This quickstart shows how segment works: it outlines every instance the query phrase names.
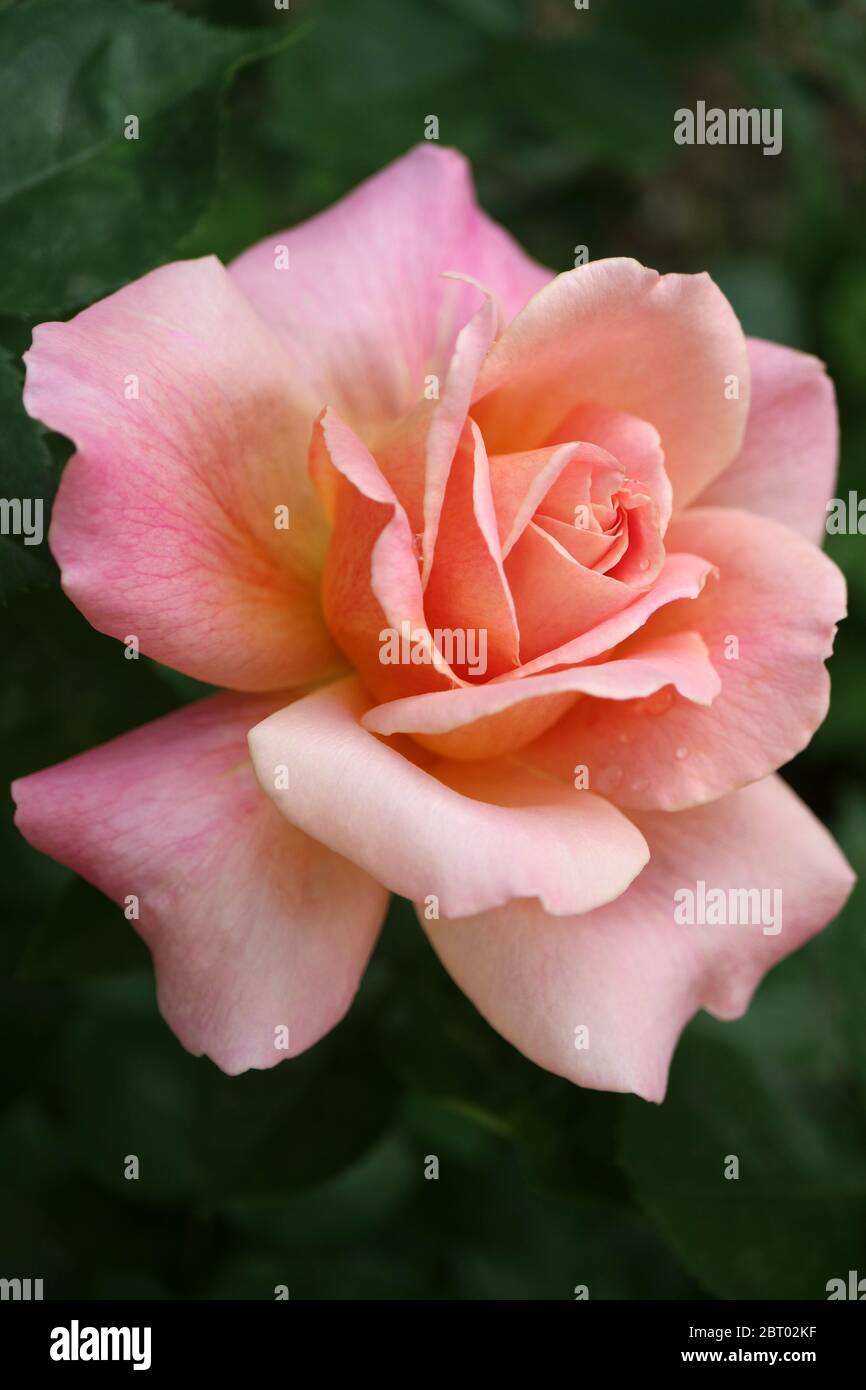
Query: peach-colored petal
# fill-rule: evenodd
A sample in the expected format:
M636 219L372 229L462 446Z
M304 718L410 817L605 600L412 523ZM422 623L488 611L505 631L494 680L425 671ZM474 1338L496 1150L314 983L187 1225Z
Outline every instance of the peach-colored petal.
M628 531L626 525L620 525L611 533L568 524L556 518L537 512L532 523L545 532L578 563L603 575L622 557L628 544Z
M250 752L261 784L290 822L348 858L396 892L416 900L435 895L445 915L460 915L503 904L514 897L537 897L553 913L582 911L620 895L646 862L643 838L623 815L597 796L571 791L504 762L460 765L439 761L422 768L360 726L370 704L354 679L315 692L263 721L249 735ZM289 790L275 789L274 769L288 767Z
M663 1099L670 1060L682 1028L701 1006L725 1020L741 1016L764 973L822 928L841 909L853 882L852 872L828 832L780 779L773 776L709 805L676 814L654 813L635 817L651 848L650 864L620 899L582 917L554 918L534 903L515 903L483 915L455 921L421 921L444 965L488 1021L534 1062L585 1087L635 1093L653 1102ZM675 921L676 891L688 888L697 895L699 879L709 888L780 889L781 931L765 935L762 924L685 925ZM769 892L762 923L772 922L774 898Z
M478 370L495 334L498 318L495 304L490 294L481 290L481 305L460 331L445 373L429 377L425 393L410 412L385 431L376 432L370 441L379 467L405 511L413 534L419 538L423 585L428 581L439 524L439 518L454 455L467 424L467 413Z
M315 427L311 455L312 473L330 500L333 516L333 532L322 580L322 601L331 632L367 685L383 700L460 683L434 645L426 623L417 553L407 516L370 452L349 426L332 411L326 411ZM412 638L419 633L430 660L422 664L393 664L382 659L384 633L402 634L404 626Z
M641 628L656 610L680 599L694 599L701 591L713 566L709 561L695 555L668 555L655 582L644 594L640 594L613 616L602 620L597 626L527 662L512 674L496 677L496 680L521 680L557 666L576 666L612 649Z
M652 500L642 494L634 496L626 489L620 495L620 504L623 509L623 529L627 534L627 545L621 554L616 552L606 557L603 566L606 575L638 591L649 588L661 572L665 558L665 550L661 535L657 510Z
M462 436L469 427L467 412L477 374L497 330L498 311L491 294L482 290L482 304L460 331L443 379L436 375L427 379L431 388L408 415L373 440L377 463L406 513L413 535L419 538L422 586L428 585L439 530L441 514L453 460Z
M359 869L289 824L257 786L244 739L250 726L274 710L275 699L218 694L52 768L21 779L13 786L19 828L33 846L78 872L122 906L137 897L141 916L134 925L153 953L161 1013L186 1047L195 1054L207 1054L227 1073L271 1066L310 1047L335 1025L349 1008L384 915L388 894ZM132 929L118 911L117 932ZM286 1048L278 1028L289 1029Z
M644 627L650 617L660 609L679 600L697 598L713 569L711 562L696 555L686 554L668 554L658 578L649 590L635 598L624 609L601 622L596 627L527 663L515 673L495 678L499 680L521 679L559 666L583 663L609 651Z
M552 775L568 779L576 761L588 765L591 785L626 807L675 810L712 800L741 785L765 777L803 749L827 712L830 682L824 663L830 654L835 630L845 611L845 585L840 571L822 552L783 525L732 509L697 507L674 517L668 533L669 543L697 550L718 568L719 580L710 582L695 603L670 606L656 613L617 656L638 655L642 643L684 628L701 633L721 681L721 693L708 710L686 701L669 690L643 701L613 706L604 701L586 701L523 755Z
M424 451L423 531L421 553L423 586L429 583L440 525L441 514L453 459L467 422L467 413L479 370L495 334L497 321L494 303L488 296L479 310L460 332L448 370L441 398L432 410Z
M423 602L428 626L434 631L460 631L469 653L470 633L477 674L488 677L519 665L520 642L514 605L505 574L490 482L489 464L481 435L474 423L469 421L452 463L442 511L434 560ZM465 679L469 675L465 665L456 668ZM479 657L483 653L483 671Z
M659 431L646 421L624 412L597 405L583 404L570 411L554 431L548 443L554 445L572 440L588 440L617 459L629 479L639 481L657 505L661 534L665 533L672 511L672 487L666 472Z
M574 559L562 545L539 524L531 522L513 547L506 563L506 573L513 597L521 636L521 659L528 663L597 626L628 605L633 594L628 586L607 575L586 567Z
M683 506L727 467L740 450L748 411L749 361L743 332L729 304L707 275L659 275L629 259L611 259L591 263L559 276L538 294L495 343L479 376L472 413L481 428L490 454L546 446L569 411L581 404L600 405L644 419L658 430L676 505ZM738 379L738 399L725 389L732 376Z
M780 521L819 544L825 532L826 506L835 486L838 449L838 426L833 385L819 359L764 340L748 339L752 378L751 402L745 437L739 456L699 497L698 504L739 507Z
M319 406L331 405L361 432L403 415L421 399L426 374L441 372L477 299L464 284L442 278L447 271L473 277L497 296L506 318L510 318L552 277L477 207L468 164L456 151L425 143L376 174L327 211L290 230L274 234L243 254L230 268L235 281L280 335L298 370L310 382Z
M594 446L572 442L567 442L554 447L492 456L489 461L491 484L503 558L506 558L563 473L572 466L581 471L587 479L585 493L589 497L589 477L594 466L613 461ZM569 525L575 523L571 512L567 518Z
M78 451L64 472L53 513L50 541L68 595L96 628L122 640L135 635L143 652L198 679L246 690L281 688L323 676L343 665L323 621L317 589L327 536L326 524L306 471L312 408L278 343L214 258L165 266L84 311L70 322L37 327L27 361L26 407L32 415L74 440Z
M682 632L645 644L635 655L528 677L522 680L471 686L402 699L373 707L362 719L363 726L375 734L443 734L462 728L478 737L480 746L485 733L478 724L504 711L547 697L569 692L607 700L622 701L647 696L671 685L686 699L709 706L722 686L704 643L696 633ZM524 740L519 740L495 751L514 751ZM483 751L474 756L493 756L485 742Z
M411 736L414 743L437 757L464 762L474 762L514 754L537 739L571 709L578 696L568 689L567 682L560 686L554 685L548 693L535 692L535 697L515 702L505 702L503 708L494 713L478 715L472 723L458 723L451 731L426 733L421 730L413 731ZM438 722L440 713L430 714L432 723ZM480 687L494 691L500 687L492 685ZM425 711L423 718L425 722L429 711ZM376 708L389 709L388 704ZM415 718L407 715L410 723Z

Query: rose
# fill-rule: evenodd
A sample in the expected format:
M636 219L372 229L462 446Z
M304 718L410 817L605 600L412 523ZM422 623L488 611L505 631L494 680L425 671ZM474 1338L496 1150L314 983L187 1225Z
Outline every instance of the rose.
M56 500L50 540L68 594L95 627L186 673L241 693L222 693L16 784L19 826L30 841L122 902L139 899L138 929L154 954L161 1011L186 1047L233 1073L303 1051L342 1018L356 990L392 890L411 898L442 962L491 1023L536 1062L585 1085L662 1097L670 1055L684 1023L702 1005L723 1019L740 1015L765 971L831 919L850 890L851 874L833 841L773 772L805 745L828 708L827 654L845 602L841 575L816 546L836 466L833 391L818 361L778 346L746 340L730 307L707 275L661 277L629 260L597 261L553 279L477 209L463 160L431 146L414 151L317 219L249 250L226 271L214 258L165 266L62 324L41 325L28 355L27 410L76 442ZM784 931L675 922L674 895L700 881L720 889L780 889L785 902ZM381 660L389 632L419 641L419 661ZM473 670L456 638L484 632L486 670Z

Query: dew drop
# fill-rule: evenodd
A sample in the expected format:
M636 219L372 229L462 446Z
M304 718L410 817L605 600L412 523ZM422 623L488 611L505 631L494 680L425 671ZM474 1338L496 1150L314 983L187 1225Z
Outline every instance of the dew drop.
M674 692L668 687L660 690L646 699L645 707L647 713L658 715L665 713L671 706L674 700Z
M639 568L641 571L645 571L649 568L650 562L648 558L643 558L639 564Z
M681 746L676 749L676 753L675 755L678 760L684 760L688 755L689 750L686 746Z
M632 784L632 791L639 793L645 790L649 784L647 778L637 778Z

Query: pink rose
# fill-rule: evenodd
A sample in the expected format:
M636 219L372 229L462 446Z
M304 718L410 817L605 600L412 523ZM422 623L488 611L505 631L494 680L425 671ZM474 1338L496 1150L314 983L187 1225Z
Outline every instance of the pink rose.
M230 689L16 784L19 826L29 841L119 900L140 899L139 931L154 955L161 1011L184 1045L234 1074L308 1049L347 1012L393 891L411 899L445 967L492 1025L535 1062L580 1084L661 1099L676 1038L700 1006L727 1020L741 1015L764 972L835 916L853 879L832 838L774 772L805 746L829 707L825 660L845 604L843 577L818 547L836 466L833 388L816 359L744 336L731 307L707 275L663 277L627 259L600 260L553 278L476 207L466 163L455 153L425 145L385 170L329 211L250 250L226 270L214 257L162 267L65 323L40 325L28 356L27 410L76 444L55 504L50 540L68 594L95 627L190 675ZM784 917L679 921L683 893L752 903L738 889L779 895Z

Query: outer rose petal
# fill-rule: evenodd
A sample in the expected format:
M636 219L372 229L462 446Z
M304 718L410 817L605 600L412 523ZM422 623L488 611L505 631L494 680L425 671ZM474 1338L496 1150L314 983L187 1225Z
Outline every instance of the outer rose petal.
M15 782L18 827L33 846L75 870L119 903L130 893L140 899L138 930L154 955L160 1010L185 1047L197 1055L205 1053L230 1075L251 1067L266 1068L311 1046L333 1027L349 1008L387 907L387 893L359 869L307 837L282 818L257 786L244 741L249 726L274 708L273 700L218 694L59 765ZM275 1027L289 1027L289 1050L275 1049ZM119 915L117 931L128 928Z
M134 633L146 654L204 681L249 690L282 688L323 676L343 665L321 615L317 589L328 531L306 469L312 409L276 339L256 316L215 258L164 266L86 310L69 322L37 327L27 360L26 406L30 414L73 439L79 450L64 472L53 513L50 541L68 595L96 628L122 640ZM288 506L290 529L275 528L275 509Z
M729 303L707 275L659 275L626 258L597 261L561 275L538 294L495 343L480 374L472 414L481 427L490 454L542 447L547 443L567 414L581 403L603 405L647 420L658 430L676 507L685 505L736 457L742 442L748 409L749 364L744 335ZM739 377L739 400L725 399L725 380L730 374Z
M699 505L735 506L781 521L819 545L825 533L826 505L834 490L838 451L838 424L833 386L821 362L812 356L762 340L748 339L752 378L751 403L743 446L737 459L698 499Z
M695 508L673 518L668 535L670 544L696 550L719 568L719 582L711 581L694 604L672 605L656 614L616 656L638 655L643 643L684 628L701 633L721 679L721 693L708 710L666 693L622 706L587 700L524 754L534 765L567 780L576 761L589 766L590 784L626 807L677 810L709 801L777 769L803 749L827 713L830 680L824 663L831 653L836 626L845 613L845 584L841 572L822 552L780 524L727 508Z
M314 390L319 405L331 405L361 432L405 413L420 399L424 376L446 361L457 333L477 300L464 286L441 279L445 272L461 272L481 282L497 296L510 319L552 275L529 258L509 236L477 208L468 164L457 152L424 144L385 168L323 214L257 244L232 264L231 274L264 318L271 322ZM278 269L275 251L281 245L288 247L289 269Z
M534 1062L581 1085L597 1089L634 1092L648 1100L662 1101L671 1057L682 1027L701 1006L725 1020L741 1016L765 971L812 936L838 913L853 884L852 872L828 832L780 779L771 777L704 807L676 814L644 814L636 818L651 848L651 863L619 900L581 917L553 918L534 903L515 903L480 916L454 921L422 922L445 967L492 1025ZM674 920L675 891L695 886L700 878L709 887L782 889L782 931L765 936L760 925L678 925ZM588 1027L588 1048L575 1047L575 1029Z
M359 723L369 704L356 680L347 680L312 694L264 720L248 736L258 779L289 821L351 859L395 891L415 900L436 894L446 915L459 915L500 905L516 897L537 897L554 913L581 911L620 895L644 865L648 856L642 836L624 816L600 798L569 790L503 763L458 765L431 761L426 771L363 729ZM287 765L289 790L274 790L274 768Z

